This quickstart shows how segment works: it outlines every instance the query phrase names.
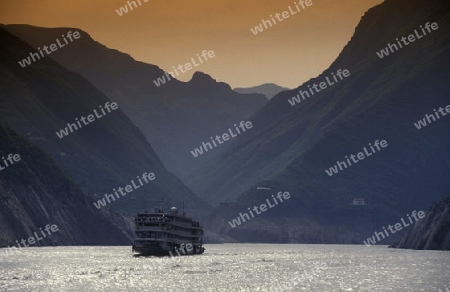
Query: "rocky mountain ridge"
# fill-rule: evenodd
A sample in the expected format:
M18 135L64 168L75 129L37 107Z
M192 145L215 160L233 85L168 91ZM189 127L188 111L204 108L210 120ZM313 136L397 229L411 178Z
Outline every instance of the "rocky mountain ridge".
M196 71L189 82L181 82L172 76L169 81L165 71L154 65L137 61L127 54L111 49L92 39L88 33L75 28L45 28L26 25L6 25L5 28L36 48L52 42L59 36L69 30L79 32L81 37L62 50L54 52L48 56L66 68L82 75L106 95L110 99L119 103L123 111L143 133L154 149L167 169L182 179L203 162L217 156L229 146L225 145L200 157L194 158L189 152L202 142L252 115L266 103L267 99L262 94L240 94L232 90L228 84L216 80L207 74ZM159 86L154 84L159 78L164 78L164 83L160 82ZM194 69L201 70L201 65ZM213 58L207 62L214 62Z
M425 218L419 219L403 238L394 247L399 248L421 250L450 250L450 197L447 198L432 205L426 212Z
M361 243L381 225L392 223L413 210L420 210L447 195L450 157L450 139L446 133L450 124L449 117L443 117L420 130L414 125L427 114L450 105L450 89L445 85L450 76L450 54L448 49L450 42L450 2L441 0L425 1L388 0L368 11L363 17L350 41L329 69L294 90L281 92L251 118L254 128L244 136L237 137L229 149L218 158L206 164L188 179L190 187L203 198L216 206L215 214L221 215L209 221L210 226L222 234L233 235L240 241L251 241L265 231L267 240L278 241L280 232L285 234L286 242L331 243ZM289 191L292 197L288 205L279 206L236 228L231 227L226 223L253 206L264 202L268 194L264 189L271 189L273 195L280 191ZM382 59L376 54L400 36L407 36L428 22L437 23L439 29L389 56ZM346 69L350 73L348 77L292 106L289 100L317 84ZM388 147L357 163L347 162L347 158L373 146L376 141L386 141ZM338 163L346 162L338 172L331 175L327 172ZM354 198L364 198L365 206L356 206L352 204ZM236 208L228 208L219 202L236 203Z

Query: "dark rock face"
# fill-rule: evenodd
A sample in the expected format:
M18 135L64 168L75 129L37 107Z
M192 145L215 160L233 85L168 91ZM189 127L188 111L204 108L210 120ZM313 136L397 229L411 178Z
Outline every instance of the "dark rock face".
M112 101L80 75L66 69L47 56L22 69L18 62L29 55L34 49L14 35L0 27L0 89L0 114L10 127L20 133L45 151L79 186L84 192L98 199L104 199L104 194L111 194L114 188L129 186L132 180L145 173L154 172L156 179L111 203L111 207L130 214L151 209L158 203L161 197L166 198L167 206L175 205L180 206L185 198L187 211L195 217L207 210L206 204L195 196L184 184L164 167L159 158L142 133L122 111L122 104L116 100L119 108L59 139L56 132L78 119L93 114L94 108L102 115L98 108Z
M125 113L142 132L153 147L166 168L182 179L201 163L219 155L231 144L225 143L216 149L196 158L191 155L190 151L198 147L210 137L214 137L240 121L245 120L267 103L267 99L261 94L240 94L232 90L228 84L217 81L205 73L195 72L191 80L185 83L173 78L158 86L153 82L159 78L166 78L165 71L154 65L138 62L128 55L106 47L92 39L86 32L79 30L81 37L70 45L53 53L49 57L68 69L82 75L112 100L117 102ZM7 25L5 28L36 48L45 43L50 43L67 30L78 30L65 28L44 28L25 25ZM197 69L201 70L201 64Z
M417 221L413 227L401 240L395 247L420 250L450 250L450 197L446 198L446 199L435 204L427 210L425 217Z
M26 239L48 224L56 224L60 230L55 234L59 245L126 245L131 244L132 232L129 220L111 209L132 213L149 210L164 196L168 205L179 205L186 199L186 209L195 216L205 213L206 204L195 196L179 179L166 170L142 133L127 117L120 108L83 127L63 138L58 138L56 132L81 117L90 114L110 100L90 83L79 75L66 69L48 57L43 58L24 68L16 63L33 51L32 47L0 27L0 115L0 144L1 156L18 152L22 158L20 162L1 171L0 182L0 246L14 245L16 240ZM103 208L94 207L95 198L100 198L106 193L112 194L113 188L124 187L145 172L155 172L156 179ZM47 241L39 241L40 245L51 244Z
M450 87L446 86L450 77L450 56L448 48L450 41L450 2L439 0L389 0L371 9L363 17L350 41L336 60L323 74L294 90L279 93L251 118L254 128L243 136L238 137L220 158L210 162L193 175L189 185L197 194L214 205L224 202L235 202L243 206L241 210L236 207L229 211L220 205L214 214L222 214L225 225L240 212L259 204L278 191L289 191L292 197L287 205L279 206L253 220L265 220L275 225L265 224L261 227L289 231L289 240L297 242L361 243L382 226L392 223L413 210L423 210L431 204L448 196L450 169L450 138L448 134L450 116L440 118L419 131L414 124L425 115L450 104ZM427 22L439 23L439 29L382 60L375 54L399 37L407 36ZM331 176L324 172L339 161L343 161L345 156L357 153L377 139L384 139L390 144L387 148ZM293 106L288 101L312 84L320 82L340 69L348 69L352 74L346 79ZM245 223L246 233L237 233L237 229L219 229L218 220L210 225L225 235L235 234L240 240L252 241L250 229L258 230L261 226L252 227L256 222ZM366 206L352 206L352 199L362 197L368 202ZM274 192L266 194L257 187L270 187ZM332 237L328 228L336 230L336 235Z
M47 154L8 126L0 119L0 148L3 157L10 153L20 154L21 160L1 171L0 180L0 247L15 246L17 241L26 240L34 235L35 231L43 240L36 240L36 246L51 245L55 239L59 245L123 245L130 244L132 236L129 225L123 217L105 209L100 211L94 208L92 199L81 190L57 165ZM58 231L45 238L41 233L39 228L44 228L48 224L58 226Z

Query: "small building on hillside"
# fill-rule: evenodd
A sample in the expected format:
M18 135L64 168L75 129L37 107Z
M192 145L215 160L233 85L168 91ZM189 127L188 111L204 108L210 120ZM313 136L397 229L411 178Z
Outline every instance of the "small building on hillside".
M365 205L365 199L363 198L354 198L353 201L353 205Z

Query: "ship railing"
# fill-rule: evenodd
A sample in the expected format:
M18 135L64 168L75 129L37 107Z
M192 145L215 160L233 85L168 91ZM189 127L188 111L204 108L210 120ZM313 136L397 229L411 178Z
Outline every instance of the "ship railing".
M172 225L186 228L195 229L202 229L202 227L198 225L199 226L194 226L190 223L188 223L182 222L173 221L169 223Z
M168 240L172 239L189 240L198 240L202 238L201 236L188 234L168 234L170 235L166 238L170 239Z
M197 229L189 230L182 230L171 228L171 226L167 227L149 226L136 226L136 232L160 232L177 235L181 235L191 237L199 237L203 235L203 232L199 233ZM195 231L195 233L192 232Z
M176 235L180 235L190 237L197 237L203 235L201 234L193 234L192 232L179 230L175 230L171 229L172 230L168 230L166 231L170 234Z
M157 238L153 237L135 237L134 241L152 241L156 242L156 241L160 242L159 241L163 242L168 241L167 239L169 238L165 237L161 237Z
M169 230L166 227L162 226L142 226L136 225L136 231L154 231L156 232Z
M172 242L176 244L187 243L187 242L195 244L203 244L203 240L199 239L201 240L182 239L174 238L169 238L168 237L167 242Z
M135 222L137 223L140 222L172 222L173 220L172 218L164 217L153 217L147 216L149 217L141 217L135 218Z

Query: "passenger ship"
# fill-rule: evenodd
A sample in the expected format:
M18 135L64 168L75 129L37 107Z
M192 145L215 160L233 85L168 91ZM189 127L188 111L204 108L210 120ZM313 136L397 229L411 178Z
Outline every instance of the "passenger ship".
M155 208L154 213L139 213L135 218L135 238L133 244L132 251L144 255L175 255L202 254L205 250L202 245L203 243L203 230L199 223L191 218L185 217L185 214L179 215L177 207L172 207L169 213L164 213L162 208Z

